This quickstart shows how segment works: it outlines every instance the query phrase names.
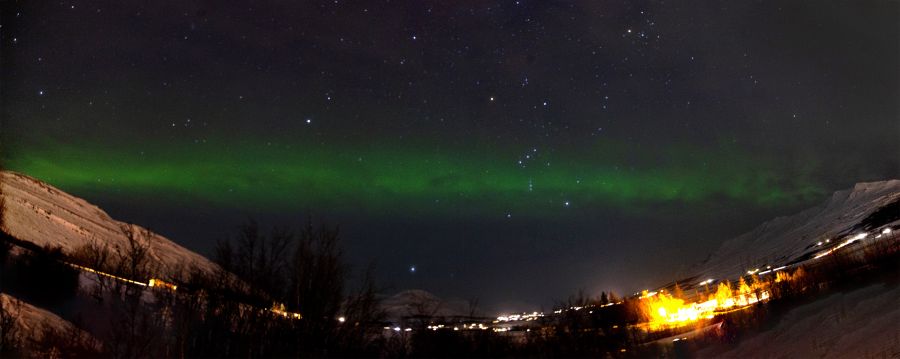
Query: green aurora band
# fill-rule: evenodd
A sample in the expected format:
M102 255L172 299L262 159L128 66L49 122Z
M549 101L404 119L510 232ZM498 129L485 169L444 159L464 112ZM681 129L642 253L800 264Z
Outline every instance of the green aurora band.
M727 149L712 154L683 147L668 148L663 158L618 144L596 149L594 156L567 156L559 152L534 154L538 159L526 162L524 167L516 164L517 152L492 149L427 152L413 148L375 146L371 148L296 144L275 146L260 141L146 146L126 144L113 147L74 145L41 146L6 158L8 168L40 179L77 195L120 195L147 201L203 201L229 208L255 207L282 210L312 209L338 211L360 211L371 214L398 211L412 211L439 214L495 214L510 212L520 215L544 216L556 213L570 201L571 207L610 206L624 210L671 201L694 203L717 197L761 206L787 202L807 201L823 192L819 186L802 178L779 178L777 167Z

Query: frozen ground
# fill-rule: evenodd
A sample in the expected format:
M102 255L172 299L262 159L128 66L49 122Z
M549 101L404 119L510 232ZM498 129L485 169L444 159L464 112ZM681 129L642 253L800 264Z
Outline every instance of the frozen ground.
M900 286L873 285L849 292L833 294L811 303L794 308L778 319L777 324L771 329L744 337L739 342L726 346L722 345L706 348L698 353L698 357L754 358L758 357L771 358L900 358Z

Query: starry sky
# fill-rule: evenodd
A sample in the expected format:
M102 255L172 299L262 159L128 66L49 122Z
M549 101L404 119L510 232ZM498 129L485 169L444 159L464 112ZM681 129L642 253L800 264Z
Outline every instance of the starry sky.
M479 298L485 310L527 309L550 304L580 289L631 291L676 279L725 240L767 219L811 206L853 183L900 176L900 96L898 2L883 1L829 2L765 1L679 2L649 1L328 1L163 1L144 3L112 1L8 2L2 12L2 161L7 168L34 176L103 207L116 218L145 225L200 253L209 254L216 242L249 217L269 226L296 223L309 218L341 226L348 258L356 268L375 260L381 283L390 290L421 288L449 298Z

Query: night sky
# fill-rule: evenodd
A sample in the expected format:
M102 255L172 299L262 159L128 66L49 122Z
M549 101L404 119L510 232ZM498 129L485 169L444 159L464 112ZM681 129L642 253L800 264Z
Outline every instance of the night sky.
M897 1L790 2L519 1L271 1L211 2L189 1L50 1L4 2L2 12L2 158L7 168L32 175L101 206L117 219L142 224L200 253L210 254L217 239L233 234L235 226L251 217L268 226L302 223L308 218L340 225L349 260L358 268L376 260L380 281L391 291L420 287L447 298L479 298L486 310L532 309L559 300L582 288L595 295L601 290L632 291L675 279L724 241L769 218L814 205L853 183L900 176L900 33Z

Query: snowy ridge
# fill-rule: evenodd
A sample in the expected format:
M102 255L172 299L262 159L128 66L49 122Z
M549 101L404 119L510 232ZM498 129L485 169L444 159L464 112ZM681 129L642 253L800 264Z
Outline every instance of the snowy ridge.
M45 334L51 332L57 335L76 335L75 339L94 349L100 349L99 342L89 333L78 328L70 322L49 311L37 307L4 293L0 293L0 304L14 319L15 323L16 337L22 341L26 349L35 350L42 350L38 346Z
M857 231L861 221L878 209L893 202L900 200L900 180L889 180L878 182L857 183L852 189L835 192L830 199L821 205L806 210L791 216L779 217L764 223L749 232L725 242L705 261L699 265L696 272L703 278L713 278L720 279L733 278L745 274L747 270L765 265L778 266L784 265L808 252L819 241L833 240L837 237L845 236Z
M5 231L16 238L42 246L49 245L61 247L65 253L70 253L88 243L107 244L113 253L123 254L129 243L124 229L129 229L136 234L139 240L149 242L149 254L152 260L163 269L162 275L174 276L179 269L185 271L195 268L208 273L214 272L220 268L208 259L138 225L125 223L111 218L106 212L82 199L75 197L36 179L22 174L3 170L0 174L0 184L5 207L3 214L4 218Z

